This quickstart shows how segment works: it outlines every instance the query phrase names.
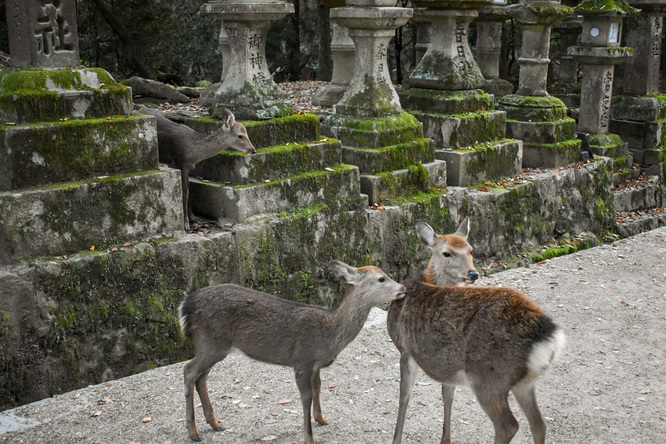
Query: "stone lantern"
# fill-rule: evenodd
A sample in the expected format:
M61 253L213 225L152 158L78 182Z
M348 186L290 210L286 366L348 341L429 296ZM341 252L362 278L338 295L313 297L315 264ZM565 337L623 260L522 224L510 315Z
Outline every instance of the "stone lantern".
M520 65L519 84L516 93L500 98L498 108L507 112L507 136L523 140L523 167L532 168L544 167L553 168L564 166L579 161L581 141L576 138L576 121L569 117L567 107L560 99L550 96L547 91L547 83L551 29L553 25L569 16L573 13L573 9L562 5L557 1L536 1L520 0L519 3L510 5L507 9L513 18L519 22L523 28L521 55L518 61Z
M227 107L233 110L237 119L248 120L267 119L286 116L293 112L293 108L287 97L272 79L267 66L265 53L266 39L271 23L294 11L294 6L281 0L215 0L202 5L201 12L222 21L227 35L229 48L229 58L224 60L224 78L220 88L215 92L214 104L210 111L215 118L223 115L222 108Z
M622 21L624 16L638 13L625 2L616 2L612 0L586 0L574 9L576 13L583 16L581 40L581 45L568 48L568 52L583 69L583 77L581 91L581 103L577 131L592 134L608 134L610 110L614 71L614 65L622 62L632 54L632 48L620 47L622 31Z

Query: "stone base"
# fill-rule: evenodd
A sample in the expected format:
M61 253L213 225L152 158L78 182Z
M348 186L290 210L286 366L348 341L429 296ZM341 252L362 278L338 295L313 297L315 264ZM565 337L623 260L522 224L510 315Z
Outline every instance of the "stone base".
M121 175L48 186L48 188L17 192L0 192L0 236L3 246L0 250L0 264L12 263L24 259L39 256L62 256L73 252L150 237L167 232L183 231L182 195L180 174L179 170L168 170Z
M52 122L47 125L42 123L0 127L0 190L14 190L37 187L52 183L59 183L87 179L97 176L109 176L132 171L155 170L158 166L157 136L153 117L145 116L131 116L106 119L63 121Z
M484 92L494 95L496 100L506 95L512 94L516 90L513 84L506 80L497 78L495 79L486 79L483 89Z
M555 121L534 121L534 122L514 120L507 120L506 125L506 131L507 137L522 140L527 143L532 143L553 144L576 138L576 121L571 118L565 118Z
M611 120L609 130L619 135L622 139L628 143L628 148L633 155L636 163L646 168L659 163L662 147L666 145L666 120L644 122L615 120Z
M242 222L253 216L270 213L290 212L316 205L327 205L330 209L342 210L359 209L360 181L358 168L350 165L338 165L327 170L307 172L299 175L252 185L226 186L222 184L190 179L190 194L194 212L215 219L225 219L237 222Z
M627 156L628 154L627 143L623 141L620 137L615 134L598 134L596 135L589 135L588 140L592 153L597 156L603 156L615 159Z
M436 150L436 158L446 160L447 170L447 184L454 186L471 186L489 180L495 180L500 178L515 177L521 173L523 160L523 146L520 140L502 140L496 142L483 145L477 148L462 150Z
M339 139L345 147L379 148L407 142L423 137L423 128L421 123L409 113L404 112L399 115L379 118L356 118L335 114L328 117L321 123L321 130L322 134Z
M522 164L523 168L557 168L577 163L581 161L581 140L577 139L571 139L561 142L552 144L530 143L523 142L523 160Z
M430 163L410 165L407 169L403 169L372 175L361 175L361 192L368 196L369 204L388 205L396 205L403 202L417 192L427 193L433 189L443 189L447 184L446 167L446 161L436 160Z
M127 87L116 82L105 70L96 68L60 70L32 70L8 71L0 74L0 123L25 123L49 121L57 121L65 119L83 119L104 118L110 116L131 114L132 110L131 92Z
M352 164L358 166L362 174L372 174L406 168L407 166L419 163L427 163L432 162L435 158L435 148L430 139L424 138L419 138L408 142L376 149L366 148L355 148L342 146L342 158L344 163Z
M506 134L506 113L499 111L481 111L451 115L430 114L417 111L412 111L415 117L423 124L425 136L433 139L437 147L452 148L460 148L504 138Z
M339 84L329 83L318 90L312 98L312 104L317 106L332 107L338 103L349 88L349 84Z
M663 207L664 204L661 184L657 176L652 176L639 187L617 190L613 192L613 196L614 208L616 212L631 212Z
M479 89L456 91L447 91L417 88L397 90L404 110L426 112L432 114L442 114L449 115L467 113L473 113L482 110L491 110L494 106L493 95L485 93Z
M550 122L569 117L566 105L559 99L553 96L545 97L522 96L516 95L509 95L503 97L498 100L498 109L507 112L507 119L511 120L541 122Z
M645 122L666 119L666 96L613 96L611 104L611 118L615 120L640 121Z
M223 108L227 108L233 111L237 120L265 120L288 116L293 113L293 105L276 84L266 90L260 91L249 86L239 91L216 91L214 98L214 103L208 112L215 118L222 118L225 114Z

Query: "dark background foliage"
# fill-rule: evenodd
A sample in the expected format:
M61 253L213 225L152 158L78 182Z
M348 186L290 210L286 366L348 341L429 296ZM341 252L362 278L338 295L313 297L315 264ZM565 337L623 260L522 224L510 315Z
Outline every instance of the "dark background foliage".
M120 80L136 75L178 85L196 85L199 81L217 82L222 71L222 60L218 40L220 25L218 20L200 13L199 9L206 0L76 0L81 64L106 69ZM269 69L277 82L302 80L330 80L332 69L330 25L329 12L332 7L344 6L344 0L291 0L295 8L295 12L274 23L269 33L266 52ZM388 56L394 82L399 83L408 76L416 63L415 48L417 28L411 22L396 31ZM514 32L512 23L508 20L502 70L506 78L517 74L515 46L520 37ZM9 53L4 0L0 0L0 51ZM475 39L474 23L470 29L470 38L473 48ZM400 6L411 7L411 0L397 0Z

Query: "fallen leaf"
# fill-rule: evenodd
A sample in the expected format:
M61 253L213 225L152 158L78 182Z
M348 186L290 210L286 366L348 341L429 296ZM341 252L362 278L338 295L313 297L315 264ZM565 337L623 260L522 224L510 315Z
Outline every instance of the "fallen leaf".
M295 400L291 399L286 399L288 400L279 401L278 404L283 405L289 404L293 402Z
M148 417L146 417L142 419L142 423L147 423L152 421L152 418Z
M103 413L100 411L96 411L91 414L91 417L97 417L101 415Z
M90 247L90 251L94 251L95 250L95 246L94 245Z
M133 243L129 241L127 243L126 241L123 245L123 247L128 247L132 245Z

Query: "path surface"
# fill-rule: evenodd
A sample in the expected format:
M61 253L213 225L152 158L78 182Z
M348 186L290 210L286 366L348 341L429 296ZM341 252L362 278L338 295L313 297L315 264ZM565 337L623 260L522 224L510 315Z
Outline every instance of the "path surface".
M506 285L519 288L540 303L565 330L569 338L565 355L542 379L537 387L540 405L549 425L547 443L660 443L666 440L666 350L666 227L654 231L543 263L482 278L480 285ZM21 443L189 443L185 429L181 363L83 389L0 413L0 442ZM333 365L322 371L322 404L329 426L314 426L315 437L320 444L347 443L390 443L398 404L399 356L388 336L380 313L372 312L377 324L364 329ZM211 396L224 432L215 432L206 425L199 407L197 417L202 440L207 443L302 443L301 406L291 370L258 363L236 354L214 367L210 377ZM442 417L439 386L421 374L408 413L404 443L439 443ZM492 443L492 426L467 388L457 390L453 416L453 439L455 443ZM511 398L512 407L522 427L512 443L527 444L532 442L524 417Z

